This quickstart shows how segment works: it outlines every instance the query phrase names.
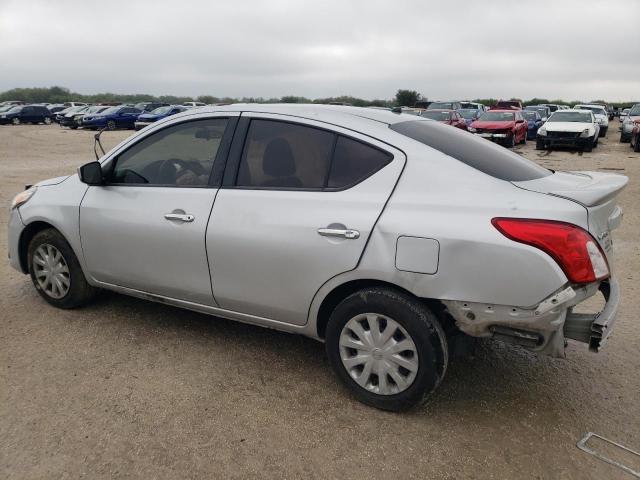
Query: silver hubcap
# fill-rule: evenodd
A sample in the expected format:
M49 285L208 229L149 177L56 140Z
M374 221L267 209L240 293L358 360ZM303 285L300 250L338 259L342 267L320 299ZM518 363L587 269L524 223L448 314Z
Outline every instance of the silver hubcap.
M36 279L42 290L49 296L55 299L63 298L68 293L70 286L70 275L68 267L64 258L60 251L54 246L47 244L43 244L38 247L34 253L32 262Z
M362 387L377 394L386 395L396 394L407 389L414 381L418 370L419 362L417 350L415 344L406 330L398 323L392 319L383 315L372 313L366 313L353 317L344 326L339 340L340 356L343 364L350 376Z

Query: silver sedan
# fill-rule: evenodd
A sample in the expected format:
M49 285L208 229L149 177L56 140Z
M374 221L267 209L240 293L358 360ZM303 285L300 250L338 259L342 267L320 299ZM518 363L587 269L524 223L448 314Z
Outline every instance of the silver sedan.
M101 288L235 320L305 335L325 342L329 362L340 378L359 400L381 409L403 410L423 401L444 378L452 345L468 336L501 338L542 354L564 357L566 338L584 342L596 352L611 332L619 297L617 284L611 270L612 232L623 216L615 197L628 182L625 176L592 172L552 172L508 150L467 133L419 117L366 108L305 105L232 105L194 109L159 121L139 131L98 160L82 166L76 174L43 181L15 196L10 216L9 249L11 266L28 275L45 301L59 308L77 308L92 300ZM600 291L607 300L603 312L575 314L572 307Z

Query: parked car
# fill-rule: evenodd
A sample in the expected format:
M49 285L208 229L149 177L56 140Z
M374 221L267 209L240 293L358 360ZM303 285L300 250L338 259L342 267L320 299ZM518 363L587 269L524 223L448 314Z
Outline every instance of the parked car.
M100 105L96 105L94 106L90 106L80 110L74 113L70 114L71 118L71 121L68 126L72 129L76 129L83 126L83 120L85 116L99 114L111 107Z
M66 107L62 104L50 104L46 106L51 113L52 114L52 118L56 116L54 115L68 107Z
M548 106L542 105L530 105L532 106L527 106L522 110L527 111L533 111L537 112L540 116L543 122L545 122L548 118L550 116L551 112Z
M493 109L482 114L478 120L474 121L468 129L471 132L484 138L501 144L508 147L512 147L519 143L526 143L527 135L527 123L524 119L521 111L512 109L506 110L501 110Z
M167 106L162 106L153 110L152 112L148 113L141 114L138 118L134 124L135 129L139 130L157 121L184 111L188 108L180 105L169 105Z
M490 109L499 110L510 110L508 109L517 110L522 110L523 108L522 103L518 100L500 100Z
M309 105L238 105L177 114L141 131L96 162L85 164L73 175L43 181L15 196L9 216L8 247L11 266L30 276L36 290L46 302L63 309L89 304L99 287L217 316L323 339L329 362L342 382L365 404L389 410L403 410L420 402L436 389L447 371L449 345L464 334L505 339L541 354L565 357L565 338L587 343L596 352L611 333L619 300L619 286L609 267L612 246L610 233L623 218L615 198L629 180L625 176L601 172L554 172L494 144L433 121L371 109ZM600 313L574 313L573 307L600 291L606 300Z
M535 140L538 129L544 124L540 115L537 111L523 110L522 114L524 118L527 123L527 140Z
M541 105L549 107L550 113L552 113L560 109L564 109L564 107L563 105L555 104L543 104Z
M427 110L434 110L432 109L441 110L457 110L462 108L460 102L454 101L440 102L442 101L437 101L429 103Z
M141 102L134 105L132 106L146 113L150 112L160 107L166 106L170 105L168 103L156 102Z
M559 146L580 148L586 151L590 151L598 145L599 132L601 127L593 112L587 109L577 109L575 110L559 110L553 113L541 128L537 131L536 149L547 149L555 146Z
M463 108L457 111L464 119L468 128L473 121L477 120L484 111L479 109L469 108Z
M640 152L640 120L636 120L634 123L633 128L631 132L630 139L630 145L632 149L636 152Z
M607 133L608 129L609 119L608 113L604 106L599 105L595 104L579 104L574 106L574 109L584 110L588 110L592 111L600 127L600 137L605 137Z
M87 108L86 106L71 106L57 112L53 118L58 123L60 123L64 117L68 114L76 113L77 112L83 110Z
M7 100L9 101L4 101L0 103L0 106L9 106L24 105L27 103L26 102L19 100Z
M51 114L45 106L31 105L15 105L5 112L0 113L0 124L10 124L17 125L25 123L40 123L51 124L52 122Z
M206 104L202 102L185 102L181 105L183 106L193 108L193 107L197 107L206 106Z
M460 102L461 108L462 109L473 109L481 111L485 111L489 109L483 104L474 102L462 101Z
M624 120L624 119L629 113L631 109L629 108L625 108L620 111L619 112L618 116L620 120L621 124Z
M63 106L68 107L87 106L88 104L84 102L64 102Z
M82 116L92 107L86 106L80 106L70 107L67 113L62 114L57 116L57 121L61 127L68 127L74 129L78 128L78 124L76 122L76 116L78 115Z
M120 106L114 106L106 109L98 114L85 115L82 122L82 127L89 129L100 129L105 128L109 130L114 130L119 128L130 129L135 129L135 122L142 111L134 107Z
M457 112L453 110L440 110L430 109L424 111L420 113L420 116L433 120L465 130L467 130L467 125L465 119Z
M632 106L627 115L621 118L622 120L620 142L626 142L630 141L631 135L636 122L640 120L640 103Z

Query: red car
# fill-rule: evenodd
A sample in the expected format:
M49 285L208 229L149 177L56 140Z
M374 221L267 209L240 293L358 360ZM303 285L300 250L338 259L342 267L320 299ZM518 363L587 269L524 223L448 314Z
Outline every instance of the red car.
M426 110L420 113L420 116L434 120L438 121L445 124L450 125L467 131L467 125L464 118L460 114L454 110L436 109Z
M630 145L632 149L636 152L640 152L640 121L635 121L634 124L631 134L630 141Z
M468 130L473 133L506 146L511 147L518 143L526 143L528 124L519 110L505 110L490 110L482 114L479 119L475 121L470 125Z

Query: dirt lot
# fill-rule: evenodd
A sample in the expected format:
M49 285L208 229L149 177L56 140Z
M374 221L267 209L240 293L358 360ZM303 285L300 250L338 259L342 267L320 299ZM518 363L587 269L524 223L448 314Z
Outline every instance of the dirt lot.
M617 119L594 153L536 152L531 141L519 151L553 169L589 169L626 173L632 181L621 197L626 219L615 234L617 275L622 285L623 301L614 336L600 354L589 353L583 344L570 344L566 360L539 358L520 349L491 341L482 342L474 356L455 360L434 399L426 406L405 414L384 413L358 404L338 383L330 371L321 343L114 294L103 294L95 305L76 311L57 311L40 299L27 278L0 261L0 406L0 479L135 478L361 478L482 479L486 478L595 479L632 478L576 449L576 442L590 430L640 451L640 292L636 283L640 276L639 205L640 154L634 154L627 144L618 144ZM6 223L10 199L28 183L74 171L78 165L93 158L91 133L50 126L0 127L0 251L6 252ZM107 132L104 141L111 147L132 132Z

